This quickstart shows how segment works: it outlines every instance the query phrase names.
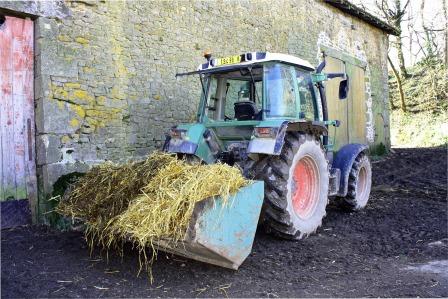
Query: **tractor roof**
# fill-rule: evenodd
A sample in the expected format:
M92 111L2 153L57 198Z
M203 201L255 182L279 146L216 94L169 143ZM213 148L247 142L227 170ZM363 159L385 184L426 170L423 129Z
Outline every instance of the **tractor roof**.
M212 58L207 62L198 66L198 71L207 71L218 70L230 67L246 66L248 65L262 63L262 62L277 61L287 63L293 65L299 66L310 70L314 70L314 67L307 61L291 55L278 53L262 52L250 52L239 55L232 56L221 58Z

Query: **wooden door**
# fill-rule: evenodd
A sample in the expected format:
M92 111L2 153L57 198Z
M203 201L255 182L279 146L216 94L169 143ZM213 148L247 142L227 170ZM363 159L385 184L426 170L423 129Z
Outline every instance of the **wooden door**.
M33 20L6 16L6 20L0 27L0 159L0 201L15 199L29 199L31 204L35 204L37 193L35 167L35 148L34 135L35 137L33 70Z
M348 127L349 143L357 143L366 144L366 108L365 85L365 72L363 68L346 62L346 71L349 77L349 92L347 100L348 100Z
M340 126L336 128L332 126L329 127L329 142L334 144L334 150L336 151L344 145L349 143L348 122L348 100L340 100L338 96L339 90L340 78L335 78L325 82L325 88L327 103L329 120L340 120ZM345 71L345 65L343 61L339 59L328 56L326 58L326 66L324 71L327 73L340 73Z
M337 72L336 73L346 72L349 78L349 92L346 99L340 100L338 96L340 82L342 79L337 78L329 80L325 83L329 120L339 120L341 125L337 128L329 127L329 141L334 144L334 150L336 151L346 144L351 143L366 143L366 111L365 88L365 72L363 67L355 64L350 61L344 61L343 59L326 56L325 73Z

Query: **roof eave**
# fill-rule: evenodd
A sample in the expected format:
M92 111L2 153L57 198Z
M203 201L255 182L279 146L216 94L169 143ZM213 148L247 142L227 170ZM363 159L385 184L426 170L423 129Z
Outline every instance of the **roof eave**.
M363 9L353 4L346 0L324 0L324 2L337 8L349 14L358 18L375 27L380 29L386 33L397 36L399 35L399 30L395 27L382 20L375 16L369 13Z

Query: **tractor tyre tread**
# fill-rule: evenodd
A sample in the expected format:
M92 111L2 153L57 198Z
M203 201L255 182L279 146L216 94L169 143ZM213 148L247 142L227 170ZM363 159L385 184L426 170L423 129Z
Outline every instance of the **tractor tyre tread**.
M344 197L339 197L339 202L341 203L342 207L352 211L361 210L365 205L360 206L357 199L357 185L359 169L363 163L370 163L368 156L364 153L360 153L356 158L349 173L348 185L347 190L347 195ZM370 180L369 184L372 182ZM371 180L371 174L370 177Z
M287 195L288 191L287 189L288 181L294 157L302 145L307 141L313 141L322 151L323 156L325 156L321 145L318 139L311 135L308 135L297 132L288 132L285 136L285 141L281 152L279 156L269 156L264 160L258 163L264 163L263 171L255 170L256 174L253 178L265 181L265 199L263 205L263 219L261 219L266 232L283 239L296 240L301 238L309 233L303 233L294 226L293 221L287 209ZM328 164L325 169L328 171Z

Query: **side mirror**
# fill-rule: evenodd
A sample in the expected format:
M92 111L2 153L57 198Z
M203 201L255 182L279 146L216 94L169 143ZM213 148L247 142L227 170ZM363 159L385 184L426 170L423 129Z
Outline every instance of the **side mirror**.
M346 99L349 91L349 79L347 75L346 79L345 79L340 82L339 89L339 99L342 100Z

